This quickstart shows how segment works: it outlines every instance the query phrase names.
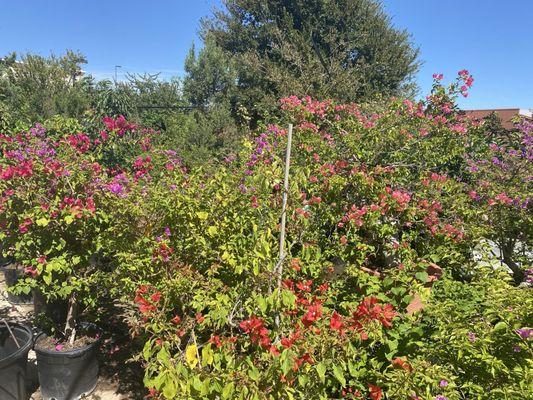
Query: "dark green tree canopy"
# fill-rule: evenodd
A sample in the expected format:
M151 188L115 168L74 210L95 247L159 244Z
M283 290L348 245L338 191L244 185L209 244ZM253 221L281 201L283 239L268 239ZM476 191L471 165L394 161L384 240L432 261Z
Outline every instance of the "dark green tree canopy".
M332 98L344 101L357 101L377 95L388 95L397 94L405 90L418 68L418 49L414 48L407 32L396 29L378 1L371 0L225 0L226 10L217 10L212 17L202 21L202 35L211 39L232 58L237 69L240 101L255 109L289 94L308 95L319 98Z

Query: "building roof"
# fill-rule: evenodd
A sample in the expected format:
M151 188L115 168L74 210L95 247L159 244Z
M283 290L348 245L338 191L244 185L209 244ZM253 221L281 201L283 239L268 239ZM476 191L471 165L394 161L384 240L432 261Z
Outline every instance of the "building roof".
M490 115L490 114L495 113L501 121L502 125L505 129L513 129L514 125L512 119L518 116L523 116L529 118L533 117L533 109L511 108L506 108L504 109L490 109L468 110L464 110L465 113L475 119L483 119Z

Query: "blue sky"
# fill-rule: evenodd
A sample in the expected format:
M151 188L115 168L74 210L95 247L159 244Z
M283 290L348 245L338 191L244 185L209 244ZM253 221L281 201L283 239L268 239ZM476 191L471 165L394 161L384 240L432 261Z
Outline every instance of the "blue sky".
M10 51L59 54L67 48L82 51L89 59L86 70L99 78L112 77L115 65L121 65L118 78L126 72L161 72L164 78L183 73L183 62L192 41L198 42L198 20L209 13L220 0L94 0L90 1L72 0L0 0L0 56ZM420 47L423 64L417 78L423 94L430 89L432 72L443 72L448 79L453 78L458 70L466 68L474 75L475 82L469 98L460 100L463 108L491 108L518 107L533 108L533 4L531 0L383 0L385 9L391 15L395 26L406 29L413 35L413 42Z

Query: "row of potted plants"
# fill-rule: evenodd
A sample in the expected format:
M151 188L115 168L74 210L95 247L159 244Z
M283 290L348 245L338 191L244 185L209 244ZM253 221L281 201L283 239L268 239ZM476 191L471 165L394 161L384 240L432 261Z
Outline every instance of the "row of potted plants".
M36 338L33 346L36 352L41 392L44 399L74 399L92 391L96 385L98 373L97 350L101 337L100 329L79 316L87 316L98 304L100 279L104 276L104 268L99 257L99 232L107 226L105 210L101 205L107 192L105 186L112 183L108 168L102 162L106 135L122 136L126 129L130 130L134 127L119 119L106 121L115 125L107 132L101 131L99 140L89 140L88 136L79 133L75 126L70 132L54 135L39 124L25 132L18 132L13 135L0 135L2 158L0 166L0 218L2 251L10 260L3 270L9 289L9 298L13 303L34 301L36 327L41 333ZM26 332L25 328L16 325L14 332ZM17 353L22 359L27 351L18 349Z

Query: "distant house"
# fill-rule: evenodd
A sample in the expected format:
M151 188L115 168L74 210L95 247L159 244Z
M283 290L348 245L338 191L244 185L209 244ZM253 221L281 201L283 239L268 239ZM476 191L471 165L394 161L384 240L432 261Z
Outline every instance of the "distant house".
M509 108L506 109L491 109L469 110L464 110L465 114L469 116L479 120L483 119L487 117L493 113L495 113L500 120L504 129L513 129L514 125L512 121L516 116L520 116L528 118L533 118L533 109Z

